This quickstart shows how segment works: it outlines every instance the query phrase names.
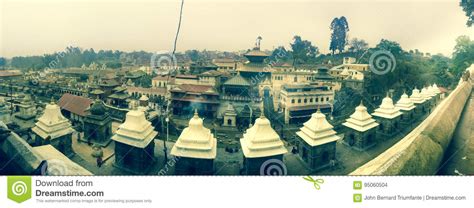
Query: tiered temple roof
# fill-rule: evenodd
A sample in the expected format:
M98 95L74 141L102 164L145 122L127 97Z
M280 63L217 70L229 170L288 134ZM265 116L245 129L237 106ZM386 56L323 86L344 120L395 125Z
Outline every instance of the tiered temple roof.
M431 85L432 86L428 86L428 92L432 98L433 97L435 96L439 93L437 93L435 88Z
M182 157L194 158L205 159L215 159L216 155L217 147L217 141L216 139L209 129L203 126L203 121L198 115L197 111L195 111L193 118L191 118L189 122L189 126L183 130L180 136L171 150L171 154L175 156Z
M49 135L51 140L74 132L74 130L71 126L71 122L61 114L60 107L53 102L46 105L44 113L38 120L38 121L32 129L32 131L38 135L45 140Z
M224 114L228 116L235 116L237 115L236 111L234 107L231 103L229 103L226 110L225 110Z
M412 91L412 95L410 96L410 100L415 104L421 104L425 102L425 100L420 93L420 91L416 88L415 87Z
M154 129L150 122L146 120L144 112L139 110L130 110L126 115L126 119L124 123L120 125L118 130L112 138L112 140L129 145L134 147L143 148L147 146L151 142L152 142L155 137L158 133Z
M375 109L375 112L371 114L374 116L375 116L388 119L392 119L397 117L401 115L402 114L397 107L396 109L393 103L393 100L387 95L382 101L382 102L379 108Z
M433 91L437 94L441 93L441 91L437 85L436 84L435 82L432 86L433 87Z
M421 91L420 95L426 100L430 100L432 96L431 95L427 87L424 87Z
M333 126L326 121L326 116L318 109L317 113L313 113L311 117L296 134L311 146L321 145L338 140L339 136L336 135L336 131L333 130Z
M284 145L279 136L271 126L270 121L261 113L261 117L256 119L255 124L244 133L243 137L240 141L245 158L253 158L266 157L288 153ZM262 109L261 112L264 112Z
M403 94L400 99L395 105L395 107L401 110L408 111L412 110L416 107L412 101L405 92Z
M373 119L371 115L367 112L367 108L362 104L362 101L358 107L356 107L355 112L342 124L345 126L360 132L364 132L376 127L379 125L376 121L377 120Z

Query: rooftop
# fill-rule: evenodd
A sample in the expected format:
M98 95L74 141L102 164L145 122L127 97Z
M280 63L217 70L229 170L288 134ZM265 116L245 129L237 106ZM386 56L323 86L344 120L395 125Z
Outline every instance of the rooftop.
M67 119L61 114L60 107L52 102L51 104L47 104L43 114L38 120L38 121L32 129L32 131L38 135L43 139L46 139L49 135L51 140L74 132L68 119Z
M401 115L402 114L397 107L396 109L393 103L393 100L387 95L382 101L381 106L380 104L379 108L375 109L375 112L371 114L374 116L375 116L388 119L392 119L397 117Z
M322 145L327 143L337 141L340 137L336 135L336 131L333 130L333 126L326 121L326 117L319 109L317 112L312 114L311 118L306 122L304 124L296 134L301 138L308 144L312 146Z
M284 145L279 136L271 126L270 122L262 113L261 117L256 119L255 124L244 133L243 138L240 140L244 156L248 158L253 158L266 157L288 153Z
M129 145L134 147L141 148L145 148L156 136L158 134L154 129L150 122L146 120L144 112L139 110L130 110L126 115L126 119L124 123L120 125L114 136L113 135L112 140Z
M356 107L355 111L342 125L360 132L364 132L376 127L379 125L372 117L367 111L367 108L363 105L362 101L359 106Z
M80 96L73 95L68 93L66 93L59 99L58 104L61 108L73 113L77 115L84 116L87 114L86 111L91 105L93 102L91 99Z
M198 115L196 110L193 117L189 120L189 126L184 129L173 147L171 151L172 155L180 157L196 158L207 159L215 159L217 151L217 141L211 131L203 126L203 121Z

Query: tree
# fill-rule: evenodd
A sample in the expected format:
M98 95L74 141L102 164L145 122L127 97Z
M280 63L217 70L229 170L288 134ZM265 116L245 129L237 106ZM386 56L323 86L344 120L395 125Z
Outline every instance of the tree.
M0 57L0 68L4 68L6 65L6 59L4 57Z
M460 5L463 9L463 10L468 18L466 25L467 24L470 28L474 22L474 0L461 0Z
M271 65L280 63L285 62L288 60L290 60L291 56L290 52L286 50L287 49L283 46L280 46L273 50L273 51L269 58L267 59Z
M472 64L474 63L474 41L473 41L467 36L461 36L456 39L456 44L454 50L452 63L453 65L453 73L458 76L468 67Z
M311 59L316 57L316 56L319 52L318 48L315 46L313 46L311 42L307 40L303 40L300 36L296 35L293 39L293 43L290 43L292 49L293 61L293 66L304 63L308 62Z
M387 39L383 39L379 42L380 43L376 45L376 49L379 50L385 50L389 51L396 57L398 57L403 54L403 50L400 45L400 44L394 41L386 40Z
M337 49L340 53L345 50L344 49L347 43L347 33L349 30L348 22L344 16L342 16L339 18L335 17L331 23L330 28L332 32L331 34L330 51L331 49L333 56L335 52Z
M362 39L352 38L349 44L349 49L348 47L349 52L356 53L358 54L364 51L368 50L368 43L364 40Z
M187 50L186 52L185 50L185 55L193 62L197 62L200 58L200 56L199 51L195 50Z

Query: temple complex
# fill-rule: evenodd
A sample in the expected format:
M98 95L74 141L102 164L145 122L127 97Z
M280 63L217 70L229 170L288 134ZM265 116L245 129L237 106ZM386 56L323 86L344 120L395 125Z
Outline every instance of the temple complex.
M313 171L321 169L329 165L331 160L335 160L336 154L336 141L341 138L336 135L336 131L333 130L333 126L326 121L326 116L318 109L317 113L313 113L310 119L306 122L304 124L296 134L298 135L299 144L298 148L300 157L305 164Z
M260 43L263 38L259 36L256 41L255 46L253 49L244 54L244 57L248 59L248 62L244 63L240 68L237 68L241 75L254 84L257 84L262 81L266 78L271 78L271 72L270 68L265 68L269 66L265 62L264 64L264 60L270 56L265 52L260 50Z
M368 149L376 144L376 127L380 125L373 119L371 115L367 112L367 108L361 102L359 106L356 107L355 112L341 125L345 126L345 133L343 141L344 143L353 148L360 151Z
M216 158L217 150L217 141L211 131L203 126L203 120L198 116L197 109L189 122L189 126L183 130L171 151L171 155L179 158L175 167L175 174L180 175L212 175L214 170L214 159Z
M144 112L139 110L131 110L126 115L126 119L124 123L120 125L114 136L112 138L115 142L115 166L135 174L146 174L155 160L154 153L154 148L155 144L153 141L157 134L150 122L146 120Z
M262 109L260 118L257 118L254 125L250 128L244 134L242 139L240 139L241 146L244 156L243 173L249 175L259 175L262 171L262 165L267 161L273 159L281 161L283 164L283 154L287 153L287 149L285 148L284 144L275 130L271 126L271 122L263 115L264 110Z
M35 142L37 146L42 145L50 144L65 155L69 157L73 156L74 154L72 147L72 133L76 131L71 127L71 123L61 114L60 107L52 101L50 104L47 104L43 114L38 120L32 130L36 135L36 140Z
M388 92L387 95L383 100L379 108L375 109L375 112L372 114L379 124L377 134L379 134L378 138L381 140L386 140L390 138L394 135L399 132L400 128L400 117L402 114L399 109L394 106L393 101L388 95Z

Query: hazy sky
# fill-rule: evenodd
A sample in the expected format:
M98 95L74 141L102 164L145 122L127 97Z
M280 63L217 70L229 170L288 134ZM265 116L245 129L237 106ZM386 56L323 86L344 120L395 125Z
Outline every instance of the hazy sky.
M329 25L334 17L345 16L348 20L350 29L349 36L365 39L372 47L383 38L399 42L405 50L417 48L424 52L451 54L456 38L460 35L467 35L474 39L474 28L468 28L465 24L467 19L459 6L459 0L312 0L273 0L185 0L182 25L177 50L198 49L236 51L251 48L259 35L263 37L262 49L271 49L280 45L288 46L293 36L298 35L313 42L323 52L328 52L330 34ZM85 48L122 50L126 51L141 50L150 51L171 50L178 19L180 0L22 0L16 1L0 0L0 56L10 57L21 55L40 55L62 50L69 45Z

